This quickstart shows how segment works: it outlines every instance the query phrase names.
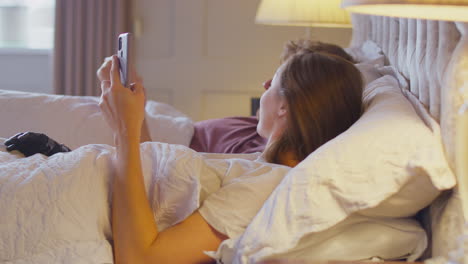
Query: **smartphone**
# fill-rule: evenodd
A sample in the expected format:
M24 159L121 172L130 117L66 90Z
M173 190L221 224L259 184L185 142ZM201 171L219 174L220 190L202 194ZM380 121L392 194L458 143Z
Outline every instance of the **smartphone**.
M120 69L120 78L123 85L128 88L130 87L130 84L134 82L134 66L133 62L134 58L133 53L133 35L130 33L121 33L118 38L118 49L117 54L119 59Z

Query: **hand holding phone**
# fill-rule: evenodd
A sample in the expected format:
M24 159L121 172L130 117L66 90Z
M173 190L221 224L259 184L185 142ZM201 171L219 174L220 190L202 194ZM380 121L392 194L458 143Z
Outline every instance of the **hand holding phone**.
M121 33L118 38L118 48L117 55L119 59L120 71L120 78L122 83L125 87L130 88L131 83L135 82L134 77L135 74L133 60L134 59L133 52L133 35L130 33Z

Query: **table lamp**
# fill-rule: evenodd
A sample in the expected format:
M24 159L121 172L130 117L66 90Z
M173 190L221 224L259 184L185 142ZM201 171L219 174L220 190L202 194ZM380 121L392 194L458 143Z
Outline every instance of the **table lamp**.
M385 16L426 19L450 21L457 21L468 22L468 0L342 0L342 6L351 12L358 13Z
M324 27L347 28L351 28L352 27L349 13L340 7L341 1L339 0L262 0L258 7L256 15L255 22L259 24L277 25L298 26L306 27L306 38L310 37L310 27Z

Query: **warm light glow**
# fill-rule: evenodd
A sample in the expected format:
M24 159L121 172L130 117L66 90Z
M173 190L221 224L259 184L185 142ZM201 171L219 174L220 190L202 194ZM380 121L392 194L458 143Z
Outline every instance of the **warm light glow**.
M412 18L417 19L441 20L448 21L459 21L468 22L468 0L456 1L458 0L402 0L398 1L384 0L343 0L343 7L344 7L351 12L383 16Z
M350 17L347 11L340 7L340 0L262 0L257 10L256 23L276 25L310 26L325 27L351 27Z

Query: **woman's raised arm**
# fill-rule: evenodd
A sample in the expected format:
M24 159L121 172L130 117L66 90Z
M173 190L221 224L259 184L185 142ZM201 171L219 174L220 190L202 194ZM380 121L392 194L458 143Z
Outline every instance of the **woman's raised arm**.
M100 106L107 121L114 131L114 139L116 144L115 173L113 180L112 226L114 241L114 256L116 263L204 263L212 260L202 252L209 250L216 250L219 245L226 237L215 230L196 212L182 222L159 233L154 218L152 210L146 195L141 164L140 149L140 141L142 124L144 119L144 92L141 83L137 82L129 89L122 86L118 72L118 62L117 57L113 55L110 73L110 81L105 80L101 82L102 93Z

